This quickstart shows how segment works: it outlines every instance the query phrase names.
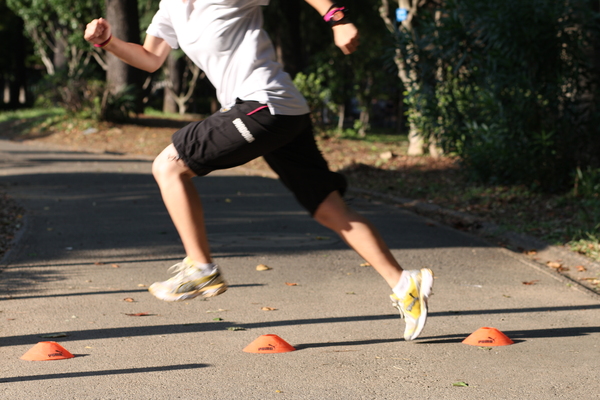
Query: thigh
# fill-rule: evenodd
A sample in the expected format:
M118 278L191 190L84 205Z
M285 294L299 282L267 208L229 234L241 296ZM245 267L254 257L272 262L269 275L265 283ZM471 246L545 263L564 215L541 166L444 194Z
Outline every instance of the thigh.
M313 135L312 128L309 127L287 144L264 156L268 164L279 176L286 187L292 191L299 203L313 216L319 206L331 192L337 191L342 195L348 186L346 180L342 174L331 171L317 146Z
M302 129L302 122L309 117L301 116L273 116L265 106L257 102L249 101L240 101L231 109L219 111L206 119L189 125L176 132L173 136L173 143L183 161L198 175L205 175L214 170L230 168L243 164L253 159L273 151L291 141Z

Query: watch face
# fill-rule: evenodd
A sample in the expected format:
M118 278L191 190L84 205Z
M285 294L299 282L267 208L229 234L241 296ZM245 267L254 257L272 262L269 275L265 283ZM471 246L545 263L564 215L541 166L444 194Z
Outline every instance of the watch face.
M345 16L343 11L342 10L338 10L332 15L331 20L332 21L336 22L342 20L344 17Z

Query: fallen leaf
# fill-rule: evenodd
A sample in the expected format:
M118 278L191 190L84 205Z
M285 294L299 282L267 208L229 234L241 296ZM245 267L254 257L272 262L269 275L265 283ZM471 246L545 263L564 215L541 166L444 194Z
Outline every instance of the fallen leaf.
M256 270L259 271L265 271L273 269L264 264L259 264L258 266L257 264Z
M457 382L453 383L453 386L458 387L468 387L468 384L464 382L460 381L462 382Z
M552 268L558 269L558 268L562 267L562 264L557 262L552 261L548 261L550 262L547 262L547 266L548 266Z
M528 255L535 255L537 254L537 250L533 249L531 250L529 250L525 251L525 254Z
M217 318L213 318L213 321L223 321L223 319L219 317L215 317Z
M135 317L142 316L149 316L153 315L145 312L141 312L143 313L125 314L128 316L137 316Z
M112 264L111 266L114 268L119 268L121 267L117 264Z
M234 331L242 331L246 330L245 328L241 327L228 327L227 330Z
M558 272L569 271L569 268L567 267L561 267L563 266L560 267L556 269Z
M361 263L360 266L363 267L370 267L371 265L370 263L366 262L365 263Z
M233 201L231 199L227 198L225 200L226 203L230 203Z
M146 285L144 284L139 284L136 286L141 287L146 287Z
M132 298L128 297L129 298L124 298L123 301L128 302L132 302L136 301Z
M56 334L52 334L40 335L41 338L58 338L65 337L69 336L65 333L54 333Z
M580 265L575 267L579 272L584 272L588 270L584 267L585 266Z
M589 278L580 278L580 280L582 280L589 281L591 284L596 285L600 284L600 279L592 277L587 277Z
M297 283L285 282L286 285L291 286L295 286L299 285Z
M274 311L278 309L271 307L270 307L262 307L261 310L266 311Z
M538 282L540 281L538 280L534 280L530 281L522 282L524 285L534 285Z

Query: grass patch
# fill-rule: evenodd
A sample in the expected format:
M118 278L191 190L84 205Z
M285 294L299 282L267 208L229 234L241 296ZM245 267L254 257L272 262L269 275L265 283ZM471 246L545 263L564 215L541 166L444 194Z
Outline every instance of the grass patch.
M47 118L59 115L64 115L65 111L61 108L41 109L38 108L34 109L26 109L11 111L6 111L0 112L0 123L7 122L22 120L38 120L42 118Z

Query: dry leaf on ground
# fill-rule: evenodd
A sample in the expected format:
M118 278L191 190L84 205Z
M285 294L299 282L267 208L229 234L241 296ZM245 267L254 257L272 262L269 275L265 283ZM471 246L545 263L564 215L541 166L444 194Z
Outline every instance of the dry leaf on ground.
M525 285L534 285L538 282L540 281L538 280L531 280L533 281L529 281L521 282Z
M547 266L557 269L562 267L562 264L558 262L553 261L549 261L548 263L547 261Z

